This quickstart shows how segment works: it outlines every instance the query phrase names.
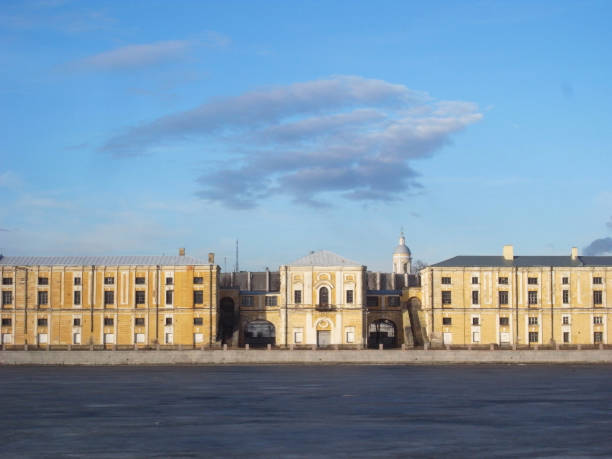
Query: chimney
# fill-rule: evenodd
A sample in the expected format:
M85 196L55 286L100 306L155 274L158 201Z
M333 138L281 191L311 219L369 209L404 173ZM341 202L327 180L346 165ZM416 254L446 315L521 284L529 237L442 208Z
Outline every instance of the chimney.
M573 260L577 260L578 256L578 249L576 247L572 247L571 250L571 259Z
M185 256L185 248L179 248L179 256Z
M513 246L511 245L504 245L503 250L503 256L504 260L507 260L512 261L514 258L513 250Z
M270 292L270 272L268 267L267 266L265 270L266 274L266 291L269 292Z
M214 264L215 260L214 261L215 255L215 254L211 252L209 253L208 254L208 263L210 264Z

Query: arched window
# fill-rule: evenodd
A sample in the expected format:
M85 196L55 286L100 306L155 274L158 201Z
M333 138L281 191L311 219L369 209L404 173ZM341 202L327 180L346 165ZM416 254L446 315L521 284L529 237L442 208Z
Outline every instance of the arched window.
M406 273L408 273L408 264L406 263L405 262L403 272Z
M328 305L329 303L329 291L327 287L321 287L319 291L319 304L322 305Z

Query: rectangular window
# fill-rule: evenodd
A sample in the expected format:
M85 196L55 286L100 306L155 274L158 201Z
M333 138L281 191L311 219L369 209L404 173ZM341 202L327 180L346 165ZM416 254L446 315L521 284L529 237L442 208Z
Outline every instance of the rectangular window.
M165 325L168 326L172 325L173 323L173 319L170 317L166 317L165 320Z
M303 329L294 329L294 343L297 344L301 344L303 341Z
M500 325L508 326L509 324L509 318L507 317L500 317L499 322L500 320Z
M81 277L74 277L73 281L75 286L79 286L82 285L82 281Z
M2 318L2 323L1 321L2 326L11 326L12 324L12 319L10 318Z
M104 317L104 326L113 326L114 324L114 318L110 318L106 317L105 319Z
M447 285L447 284L451 284L451 278L449 277L442 277L441 279L441 283Z
M81 344L81 334L77 332L75 333L73 333L73 343L71 344L75 344L77 345Z
M396 307L400 305L400 297L398 296L390 296L388 297L387 298L387 302L388 306L391 306Z
M444 317L442 320L443 325L451 325L452 323L452 318L448 317Z
M203 318L199 317L195 317L193 320L194 325L199 326L203 325Z
M348 304L352 304L354 300L353 297L353 290L347 290L346 293L346 303Z
M199 290L195 290L193 293L193 300L194 304L203 304L203 291Z
M593 318L593 322L595 325L599 325L603 324L603 317L601 316L594 316Z
M165 293L166 298L165 299L165 304L168 305L172 305L173 303L173 290L167 290Z
M569 343L570 341L570 333L568 332L563 332L563 342L565 343Z
M135 325L138 326L144 326L145 324L145 318L143 317L138 317L134 319L135 321Z
M135 333L135 343L140 344L145 343L145 334L141 333L137 333L136 335Z
M73 304L76 305L80 305L81 303L81 292L80 290L78 291L74 291L73 294Z
M294 293L294 303L297 304L301 304L302 302L302 291L300 290L295 290Z
M48 285L49 281L48 277L38 277L38 285Z
M568 304L569 302L569 290L563 290L562 295L562 300L563 304Z
M37 319L37 325L40 326L46 326L48 325L48 321L47 318L41 318Z
M166 285L173 285L173 277L166 277L165 281Z
M366 301L367 299L367 306L372 307L377 307L379 304L379 297L375 296L367 296Z
M569 277L562 277L562 284L566 285L569 284Z
M104 334L104 344L114 344L115 342L115 338L114 334L110 333L106 333L108 334Z
M2 294L2 304L5 305L9 305L13 303L13 299L12 292L10 291L3 291Z
M74 318L73 321L73 326L78 327L76 326L81 326L81 319L79 318Z
M114 285L114 277L104 277L104 284L107 285Z
M568 317L567 315L562 317L562 324L565 325L569 325L570 321L569 323L569 315Z
M135 284L138 285L143 285L147 282L145 282L145 277L135 277Z
M602 284L602 277L593 277L593 284Z
M39 291L38 294L38 305L47 305L48 303L48 292L46 291Z
M529 291L528 294L528 304L531 305L537 304L537 291Z
M351 344L355 342L355 331L354 327L348 327L345 329L346 339L346 343Z
M114 292L112 291L104 291L104 304L106 305L110 305L114 304Z
M145 291L143 290L138 290L136 291L135 292L135 303L136 305L145 304Z
M529 335L529 343L537 343L538 341L538 332L529 332L528 337Z
M536 285L538 284L538 280L537 277L528 277L528 284L531 285Z
M241 305L244 306L253 306L254 304L254 296L248 295L246 296L242 296L241 299Z
M531 325L537 325L538 323L538 317L536 316L530 316L532 317L528 317L528 324Z
M603 332L594 332L594 343L602 343L603 341Z
M473 284L478 284L479 282L479 278L477 277L472 277L471 282Z
M603 303L602 298L602 291L600 290L596 290L594 291L593 292L593 304L596 305L600 305Z
M499 277L498 279L498 283L503 285L507 285L508 283L508 277Z
M475 305L479 304L479 292L477 291L472 291L472 304Z
M265 306L277 306L277 296L266 296L265 299Z
M442 305L451 304L451 291L442 291L441 293L442 299Z
M13 283L13 278L9 277L3 277L2 280L2 285L12 285Z
M502 305L508 305L509 299L508 291L499 291L498 294L499 300L499 304Z
M193 279L193 283L196 284L203 284L203 277L194 277Z
M473 317L472 320L472 324L473 326L477 326L480 325L479 321L479 317Z
M472 342L475 343L479 343L480 341L480 332L473 332L472 335Z

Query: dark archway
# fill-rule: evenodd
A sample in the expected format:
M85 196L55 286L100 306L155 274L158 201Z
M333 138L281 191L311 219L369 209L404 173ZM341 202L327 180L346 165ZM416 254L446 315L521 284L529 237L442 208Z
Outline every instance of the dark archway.
M268 344L275 345L275 328L272 323L264 320L255 320L247 324L244 334L245 338L245 344L249 344L250 347L264 347Z
M381 343L384 348L392 348L397 346L397 331L394 322L387 319L379 319L372 322L369 327L368 343L368 347L373 348L378 348Z
M221 298L220 308L219 333L222 344L231 344L231 342L235 327L235 304L233 299L228 297Z
M319 304L323 306L327 306L329 303L329 291L327 287L321 287L319 290Z

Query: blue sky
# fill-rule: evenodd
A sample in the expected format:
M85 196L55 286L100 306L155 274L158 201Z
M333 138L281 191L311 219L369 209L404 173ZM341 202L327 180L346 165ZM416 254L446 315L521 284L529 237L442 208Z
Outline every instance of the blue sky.
M389 270L393 249L402 226L414 257L431 263L459 254L501 254L502 244L514 244L516 254L568 254L572 245L600 255L612 251L612 165L610 29L611 4L605 1L343 2L322 1L124 2L37 0L29 2L4 1L0 6L0 95L0 200L0 246L6 255L119 254L171 254L184 245L192 256L215 252L220 265L234 266L234 240L240 239L240 268L257 270L290 262L311 250L328 249L377 269Z

